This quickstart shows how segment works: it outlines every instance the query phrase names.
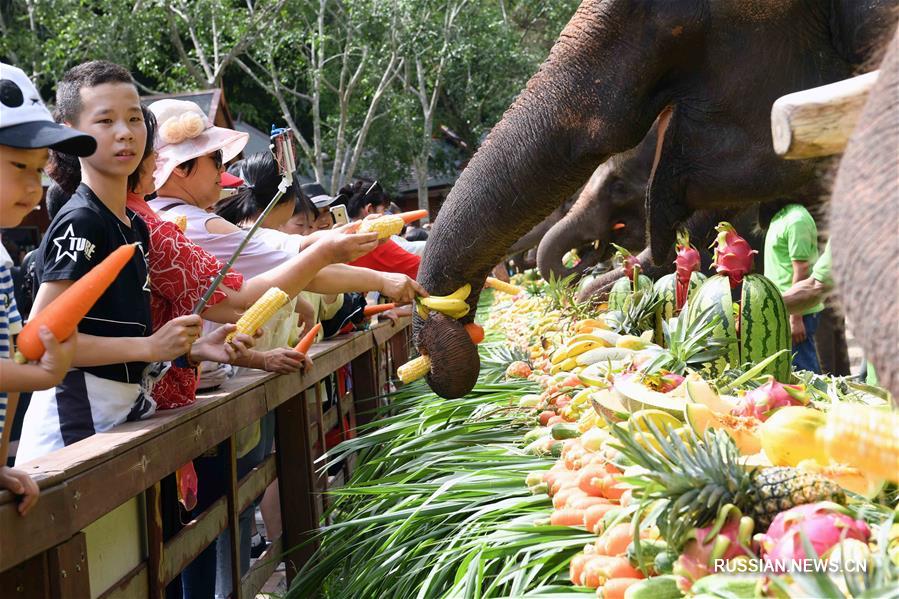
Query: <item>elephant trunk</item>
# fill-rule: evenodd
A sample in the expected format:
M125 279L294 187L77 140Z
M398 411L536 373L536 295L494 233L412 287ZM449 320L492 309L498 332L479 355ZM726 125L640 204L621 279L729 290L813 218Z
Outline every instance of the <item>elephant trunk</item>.
M650 92L659 75L636 66L653 64L649 56L656 49L635 44L614 33L634 17L631 5L614 5L622 14L607 14L605 3L583 3L563 32L547 59L473 157L446 199L434 224L419 272L419 281L431 294L448 295L467 282L473 286L468 301L474 308L486 276L514 242L543 219L588 179L593 170L611 155L635 146L646 133L668 99ZM450 327L436 319L422 320L416 314L414 323L416 344L421 352L433 354L433 343L465 344L463 327ZM441 375L472 381L469 364L458 364L441 370ZM468 392L470 385L434 383L436 373L432 372L432 387ZM643 104L633 102L634 94L651 100ZM617 68L624 59L632 68ZM463 320L473 320L474 309ZM430 326L440 330L423 332Z

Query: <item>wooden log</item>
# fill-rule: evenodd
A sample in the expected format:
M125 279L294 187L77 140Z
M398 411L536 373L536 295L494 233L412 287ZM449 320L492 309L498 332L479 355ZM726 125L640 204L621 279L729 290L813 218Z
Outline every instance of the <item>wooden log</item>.
M877 79L878 70L856 77L782 96L773 103L771 115L772 137L775 152L787 159L803 159L833 155L842 152L856 124L868 94Z

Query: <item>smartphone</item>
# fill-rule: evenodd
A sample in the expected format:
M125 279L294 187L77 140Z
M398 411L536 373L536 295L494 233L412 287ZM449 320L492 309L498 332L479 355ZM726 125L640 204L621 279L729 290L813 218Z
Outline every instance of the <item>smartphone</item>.
M346 206L341 204L329 208L330 213L331 213L334 226L340 226L348 223L349 221Z

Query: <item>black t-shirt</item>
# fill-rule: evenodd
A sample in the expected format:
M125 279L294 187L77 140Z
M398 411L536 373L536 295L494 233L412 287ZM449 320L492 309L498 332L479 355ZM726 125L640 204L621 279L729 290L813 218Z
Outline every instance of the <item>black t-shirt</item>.
M116 249L124 244L139 243L138 251L80 323L78 327L79 332L102 337L142 337L152 335L148 262L146 255L149 249L149 233L145 224L137 214L125 209L132 226L127 226L104 205L91 189L82 183L54 218L37 251L36 273L39 282L79 279ZM142 361L80 368L96 376L122 382L139 383L146 363Z

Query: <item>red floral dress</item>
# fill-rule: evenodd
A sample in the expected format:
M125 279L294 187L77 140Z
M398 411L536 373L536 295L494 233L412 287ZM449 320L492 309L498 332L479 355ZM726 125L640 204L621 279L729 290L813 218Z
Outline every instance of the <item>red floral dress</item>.
M139 195L128 194L127 207L140 215L148 227L150 236L149 265L151 293L151 312L154 331L173 318L189 314L223 266L219 260L188 239L175 224L159 218ZM197 379L195 370L191 368L179 368L173 366L156 385L153 390L153 396L159 409L170 409L185 406L194 402ZM243 286L243 275L232 270L224 278L223 284L236 292ZM225 292L219 287L206 305L211 306L226 298Z

